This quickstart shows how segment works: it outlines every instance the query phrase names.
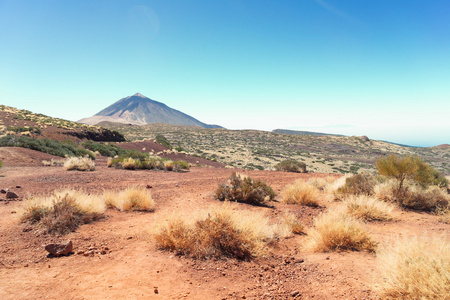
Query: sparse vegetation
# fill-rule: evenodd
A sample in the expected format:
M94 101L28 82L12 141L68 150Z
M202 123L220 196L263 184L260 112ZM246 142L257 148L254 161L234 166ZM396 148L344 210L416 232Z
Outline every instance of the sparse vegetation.
M225 205L218 209L206 212L202 215L189 220L174 216L167 220L166 223L156 230L154 236L158 246L163 249L174 251L178 254L186 255L197 258L211 258L232 257L240 259L249 259L255 257L266 255L267 251L266 246L280 237L278 226L269 224L269 220L265 217L256 213L252 213L243 211L235 211Z
M297 204L315 207L319 206L318 200L320 196L320 192L318 188L302 180L298 180L291 185L287 185L281 193L281 197L283 202L289 204Z
M320 215L314 219L314 227L308 231L308 238L304 246L306 250L317 252L343 251L347 250L354 251L360 251L364 250L371 251L375 250L377 243L372 240L362 222L351 216L337 209L334 209Z
M95 164L93 160L88 157L70 157L65 160L64 165L65 169L68 170L89 171L94 171L95 169Z
M272 188L260 180L255 179L235 173L233 173L225 184L220 184L215 194L216 198L221 201L226 201L224 200L241 202L256 205L267 205L269 201L273 200L276 195Z
M116 208L122 211L154 211L156 204L151 195L144 187L134 186L136 187L130 187L120 192L116 191L104 191L104 195L106 205L112 208Z
M300 222L298 218L293 214L292 213L288 213L284 215L283 220L284 224L289 228L291 232L295 234L299 234L303 232L304 228L304 227Z
M21 218L22 222L36 223L44 228L44 231L53 234L66 234L74 230L81 225L99 219L102 215L106 208L104 202L100 197L92 195L88 195L78 190L64 190L60 191L55 191L51 196L45 197L44 196L32 197L26 200Z
M300 162L295 160L290 159L292 160L286 160L282 161L276 165L275 164L275 169L279 171L292 172L302 173L306 173L307 172L306 165L304 162Z
M156 142L164 146L169 149L172 149L172 147L169 141L162 135L157 135L155 138ZM179 147L181 147L180 145Z
M4 161L0 160L0 168L4 167L3 166L3 162Z
M444 236L436 237L424 236L420 237L414 236L404 236L396 239L392 244L387 244L380 247L377 251L377 256L381 270L381 276L376 288L380 297L390 299L450 299L450 243Z

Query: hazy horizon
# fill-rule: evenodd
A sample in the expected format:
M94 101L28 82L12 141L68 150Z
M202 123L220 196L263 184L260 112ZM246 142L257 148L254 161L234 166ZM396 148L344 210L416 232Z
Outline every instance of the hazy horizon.
M364 1L310 0L287 2L233 0L224 2L196 1L81 1L73 2L0 0L0 56L1 104L74 121L91 116L120 99L138 92L209 124L217 124L230 129L289 129L349 135L366 135L370 138L414 146L433 146L450 143L450 89L447 84L450 77L450 20L447 16L450 6L449 1Z

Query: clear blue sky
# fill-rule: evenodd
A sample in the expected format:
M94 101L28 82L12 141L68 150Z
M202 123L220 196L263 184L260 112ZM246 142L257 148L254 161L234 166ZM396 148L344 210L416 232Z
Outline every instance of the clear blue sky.
M0 0L0 103L71 120L91 116L119 99L138 92L188 114L204 122L219 124L231 129L257 129L268 130L283 128L360 135L412 145L429 146L450 142L450 0L318 0L192 1L184 0L162 1L118 1Z

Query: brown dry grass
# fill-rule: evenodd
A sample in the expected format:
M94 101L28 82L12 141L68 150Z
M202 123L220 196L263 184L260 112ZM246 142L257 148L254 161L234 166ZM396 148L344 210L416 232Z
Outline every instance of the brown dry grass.
M122 211L154 211L156 204L150 193L149 193L145 187L133 186L135 187L130 187L122 191L114 191L112 190L104 191L103 196L105 200L105 204L109 207L117 208Z
M292 185L287 185L281 193L281 197L283 202L289 204L298 204L315 207L319 206L318 200L321 194L318 188L302 180L296 180Z
M392 219L392 212L395 207L394 205L380 200L371 196L362 195L358 196L350 196L342 203L345 207L346 212L350 215L358 219L369 221L378 220L388 220Z
M316 252L324 252L348 250L355 251L365 250L370 251L374 251L376 247L376 244L369 235L362 222L338 209L334 209L320 215L314 219L314 227L308 231L308 237L304 246L305 250Z
M70 157L65 160L64 165L65 169L68 170L89 171L94 171L95 169L95 164L93 160L88 157Z
M291 232L295 234L299 234L303 232L304 228L304 226L300 223L299 219L293 214L291 213L287 213L282 217L283 222Z
M450 242L443 236L438 237L418 236L409 237L403 236L403 238L398 238L393 244L381 246L377 251L377 255L381 271L381 275L375 288L381 298L390 299L450 299Z
M154 230L153 234L158 246L163 249L168 249L177 253L197 258L229 257L233 257L241 259L247 259L260 256L265 256L267 253L267 245L280 237L284 237L284 232L278 225L270 225L268 219L262 215L245 211L238 211L232 210L228 203L226 203L219 208L204 212L196 217L183 218L179 216L172 216L163 224L158 228Z

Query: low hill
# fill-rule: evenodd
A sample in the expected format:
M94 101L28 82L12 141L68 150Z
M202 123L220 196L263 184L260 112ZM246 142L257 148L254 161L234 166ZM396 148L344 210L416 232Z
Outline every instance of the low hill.
M272 131L272 132L284 134L297 135L303 135L322 136L343 136L345 135L333 134L324 133L305 131L292 130L284 129L276 129Z
M305 162L309 171L325 173L341 173L356 172L364 170L374 171L373 163L378 157L392 153L418 155L431 164L444 174L450 174L450 166L448 162L450 155L450 148L444 147L433 147L425 148L407 147L381 141L371 140L366 137L351 137L326 135L322 136L304 135L292 135L273 132L250 130L207 129L191 126L182 126L163 124L155 124L139 126L104 122L102 126L121 132L130 141L141 141L147 139L155 139L157 135L162 135L175 147L182 148L189 154L216 160L225 164L239 168L272 170L278 162L287 159L294 159Z
M23 135L36 138L47 138L60 141L71 140L76 142L86 140L120 142L125 141L124 137L116 131L107 129L97 126L93 126L74 122L57 118L53 118L42 114L33 113L27 110L23 110L3 105L0 105L0 137L10 134L18 135L19 136Z
M215 125L208 125L182 112L169 107L163 103L153 100L138 93L131 96L123 98L99 112L91 117L79 120L80 123L94 125L105 121L114 122L137 125L143 125L157 123L164 123L176 125L181 125L196 126L204 128L221 128L221 126Z

